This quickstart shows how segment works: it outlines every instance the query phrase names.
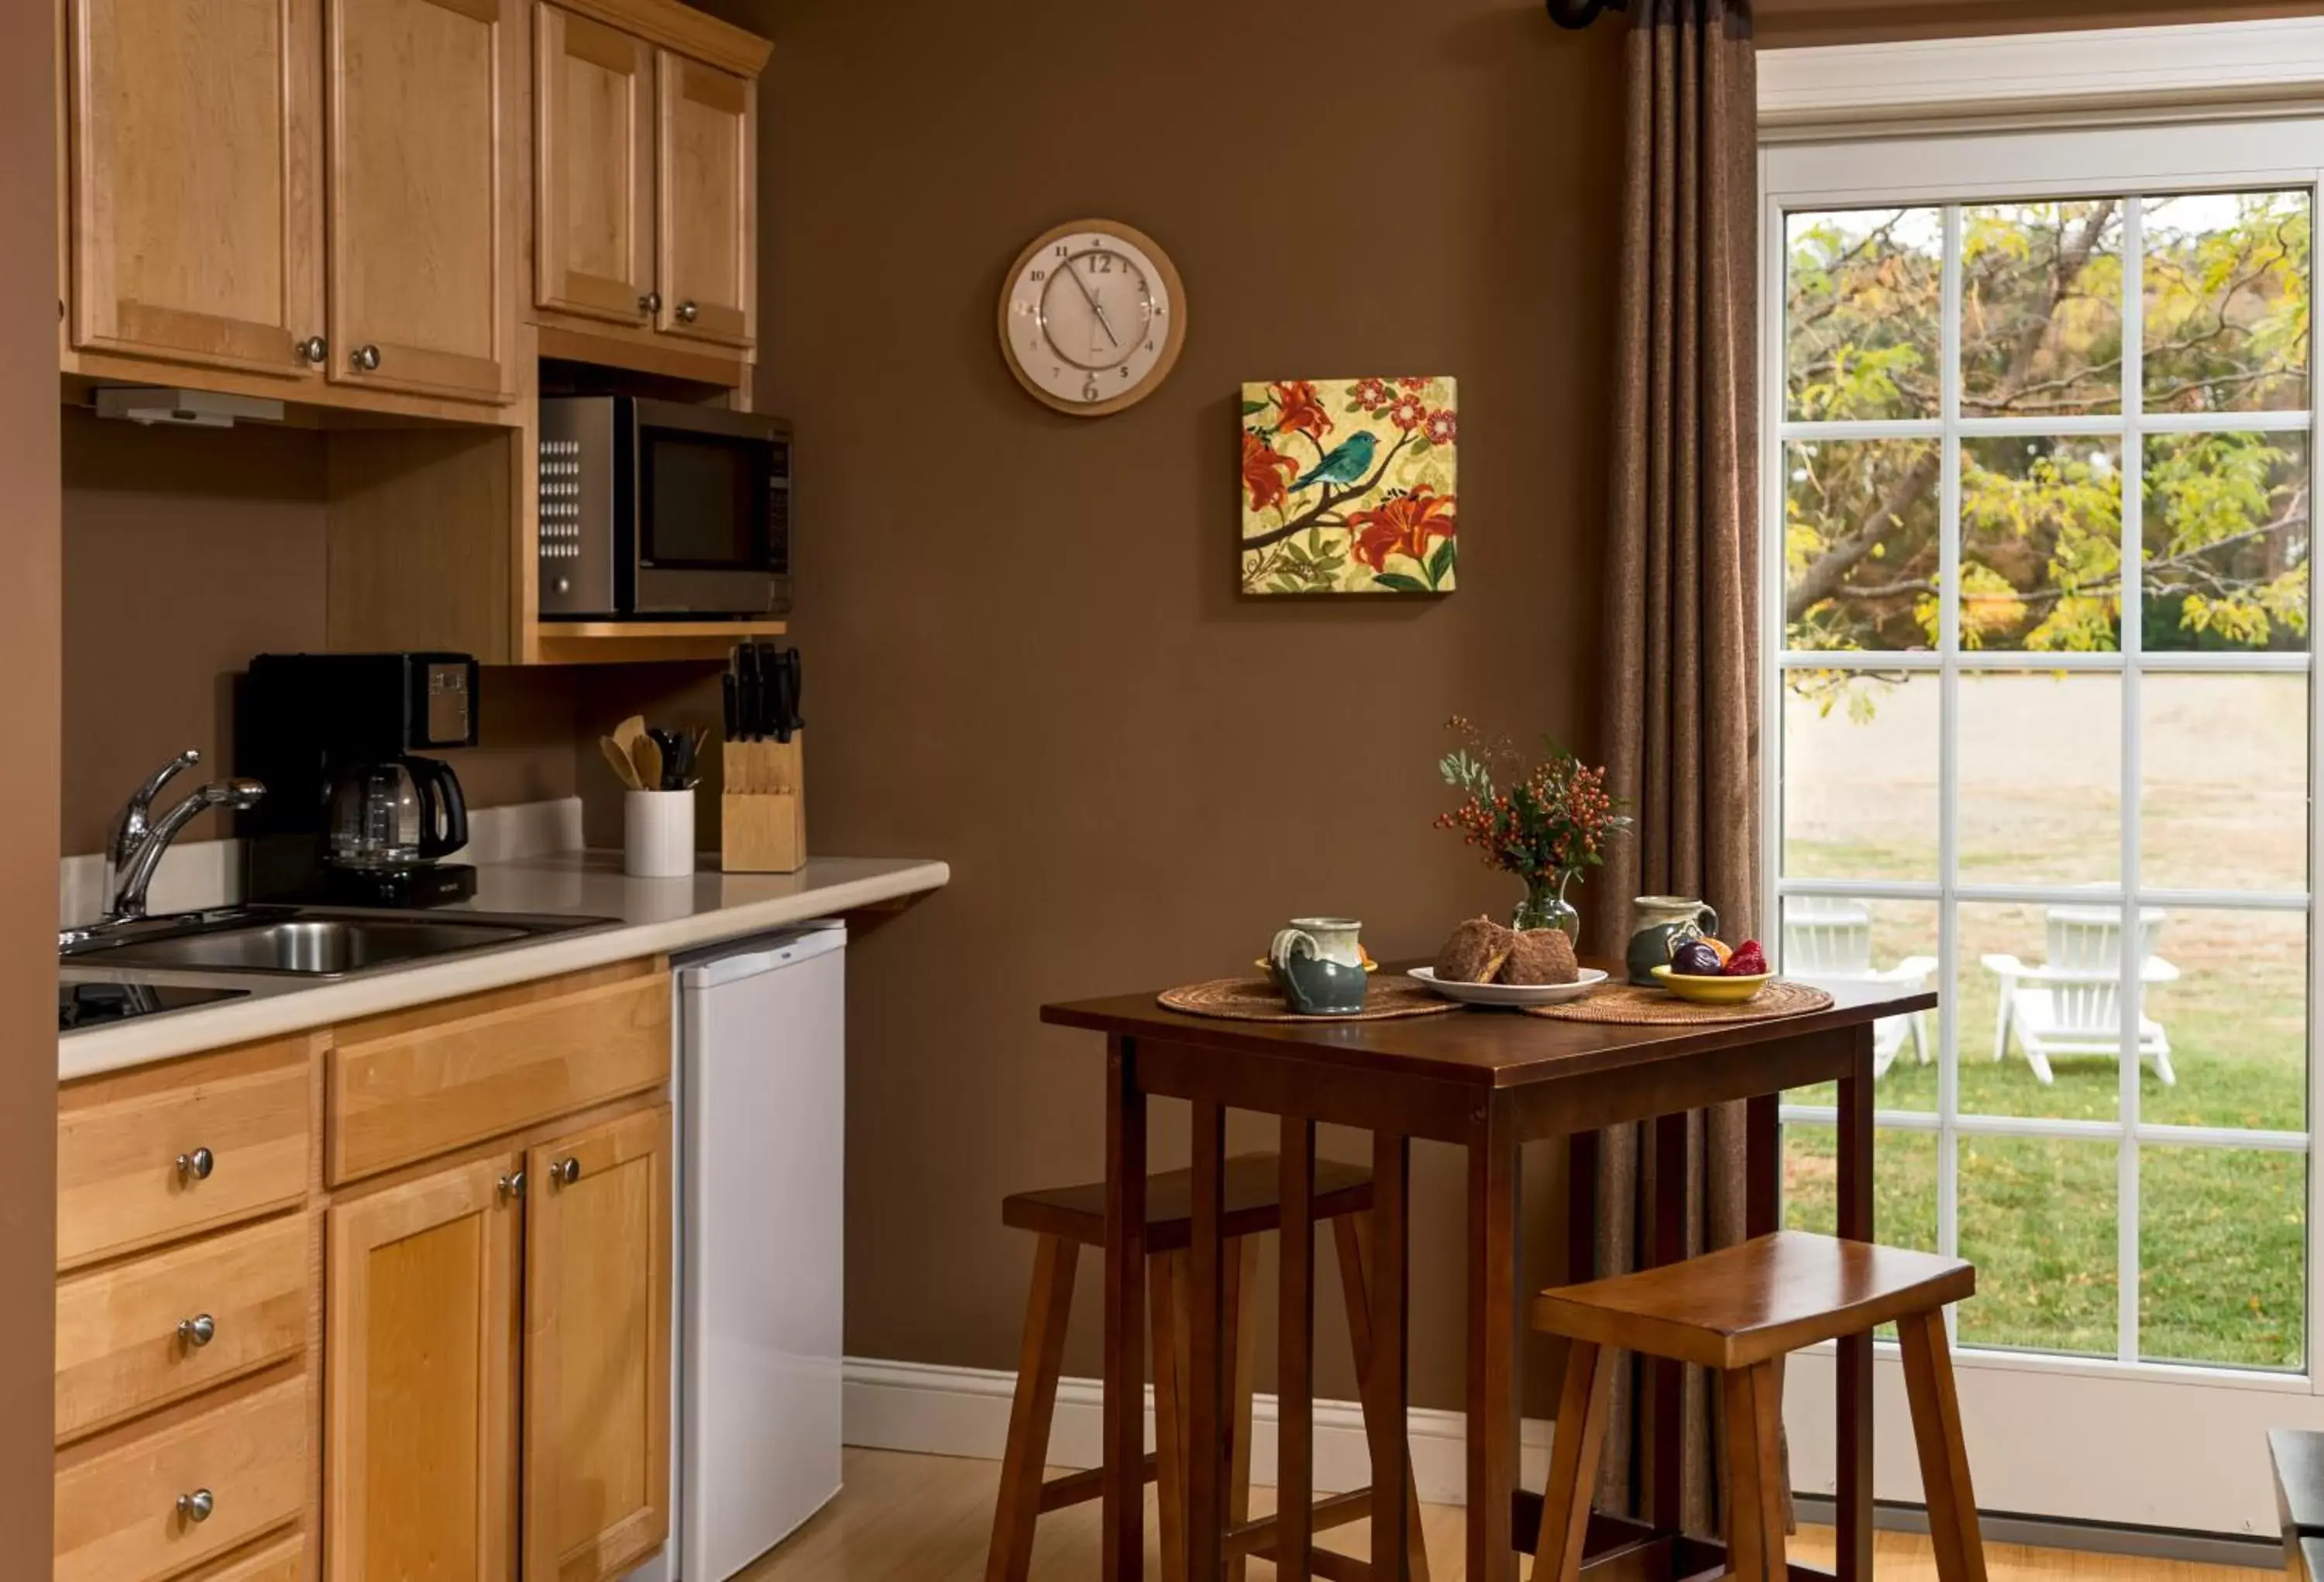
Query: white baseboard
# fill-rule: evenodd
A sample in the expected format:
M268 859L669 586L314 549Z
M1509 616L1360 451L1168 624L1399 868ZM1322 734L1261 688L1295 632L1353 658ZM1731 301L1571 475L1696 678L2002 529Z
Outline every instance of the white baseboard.
M850 1357L844 1369L844 1435L850 1446L997 1460L1003 1452L1016 1375L1010 1372ZM1461 1412L1414 1407L1407 1416L1412 1463L1418 1496L1428 1503L1463 1504L1466 1492L1465 1418ZM1360 1408L1353 1402L1318 1401L1314 1411L1314 1484L1320 1494L1361 1487L1369 1481L1369 1455ZM1047 1458L1051 1466L1082 1469L1100 1463L1102 1390L1099 1380L1069 1377L1060 1381ZM1275 1477L1277 1414L1276 1397L1262 1393L1253 1398L1253 1481L1271 1487ZM1528 1418L1521 1426L1522 1478L1527 1487L1545 1482L1551 1423ZM1153 1445L1152 1392L1148 1385L1145 1403L1147 1445Z

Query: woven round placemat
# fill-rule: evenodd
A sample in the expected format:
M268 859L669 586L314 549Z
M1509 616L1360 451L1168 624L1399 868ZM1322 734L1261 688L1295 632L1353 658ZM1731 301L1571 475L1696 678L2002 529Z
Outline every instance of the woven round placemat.
M1812 1013L1833 1004L1831 995L1804 984L1775 979L1766 984L1752 1000L1737 1004L1719 1005L1685 1002L1663 990L1625 985L1606 988L1585 998L1559 1004L1526 1008L1526 1014L1548 1019L1633 1025L1666 1025L1762 1020Z
M1280 993L1267 979L1255 977L1217 979L1164 991L1157 996L1162 1007L1193 1014L1231 1020L1323 1023L1382 1020L1435 1014L1461 1010L1460 1004L1440 997L1415 980L1383 974L1368 986L1366 1004L1360 1012L1339 1015L1303 1015L1288 1009Z

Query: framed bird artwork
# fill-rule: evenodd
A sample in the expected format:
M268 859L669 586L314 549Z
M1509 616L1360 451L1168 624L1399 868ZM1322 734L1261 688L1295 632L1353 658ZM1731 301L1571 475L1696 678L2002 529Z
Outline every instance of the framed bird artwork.
M1406 377L1250 383L1242 392L1240 587L1246 595L1445 594L1456 587L1458 392L1452 377Z

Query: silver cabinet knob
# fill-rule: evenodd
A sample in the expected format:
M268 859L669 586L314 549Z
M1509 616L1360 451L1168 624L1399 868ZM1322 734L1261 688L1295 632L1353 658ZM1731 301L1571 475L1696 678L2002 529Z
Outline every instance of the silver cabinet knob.
M686 301L679 303L675 310L676 316L681 322L691 324L696 320L699 312L698 306L693 301Z
M379 349L375 344L365 344L355 348L350 355L351 365L357 371L370 372L378 369L382 360Z
M521 1198L525 1196L526 1176L524 1171L519 1170L511 1174L500 1176L498 1182L499 1194L505 1198Z
M215 1500L210 1489L201 1488L177 1497L176 1505L178 1515L189 1522L198 1523L207 1521L215 1510Z
M196 1181L208 1180L212 1174L215 1164L214 1153L208 1148L198 1146L189 1152L181 1153L177 1157L176 1166L181 1180Z
M208 1346L215 1337L217 1327L215 1319L210 1314L203 1313L180 1321L177 1326L177 1335L181 1342L197 1348Z
M327 340L318 335L309 337L296 343L294 348L302 358L310 364L319 365L326 360L327 354Z
M550 1170L552 1180L561 1185L570 1185L577 1181L582 1174L582 1167L577 1158L570 1157L551 1164Z
M659 313L662 306L662 299L659 291L650 291L639 297L638 303L640 311L648 314Z

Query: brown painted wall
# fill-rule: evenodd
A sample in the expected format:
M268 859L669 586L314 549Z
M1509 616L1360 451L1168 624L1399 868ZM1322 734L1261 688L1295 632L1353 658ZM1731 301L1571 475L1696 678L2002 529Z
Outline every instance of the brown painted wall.
M0 245L0 487L7 570L0 583L0 736L15 745L0 758L0 893L13 902L0 911L0 1577L45 1577L51 1571L56 1040L50 1012L55 979L54 935L59 782L54 760L60 731L60 589L52 10L45 5L0 6L0 213L8 218Z
M1760 0L1755 8L1757 38L1764 48L2041 32L2064 29L2251 20L2324 14L2319 0Z
M325 635L324 434L249 423L226 430L143 429L69 409L63 425L66 724L62 760L64 851L97 852L125 793L161 762L189 745L205 753L204 772L226 772L232 745L231 679L254 653L321 649ZM494 669L482 680L483 745L450 757L475 807L573 794L575 674ZM224 815L205 814L187 832L190 840L224 833Z
M1099 1045L1038 1024L1040 1003L1239 971L1286 916L1327 908L1357 913L1379 955L1426 953L1457 918L1516 898L1431 823L1448 714L1591 740L1616 173L1619 30L1560 33L1529 0L1342 0L1308 24L1226 0L1156 9L1022 0L1008 14L933 1L734 0L710 7L777 41L765 84L761 402L798 422L811 847L818 852L932 855L954 865L953 886L859 940L851 958L848 1348L858 1355L1011 1367L1031 1248L997 1223L1004 1192L1102 1173ZM1452 374L1462 381L1462 589L1444 601L1247 602L1234 591L1240 382L1370 374ZM1126 413L1093 421L1052 414L1018 389L994 347L994 303L1016 251L1050 224L1109 214L1148 230L1184 272L1191 327L1183 360L1159 393ZM1418 1154L1415 1393L1430 1405L1459 1399L1462 1177L1453 1154L1425 1146ZM1096 1371L1096 1281L1089 1281L1068 1368ZM715 694L667 674L632 691L702 711ZM1184 1111L1161 1106L1155 1157L1184 1161ZM584 771L598 833L613 830L608 777ZM585 726L630 699L584 698ZM1238 1146L1268 1145L1267 1127L1237 1125Z

